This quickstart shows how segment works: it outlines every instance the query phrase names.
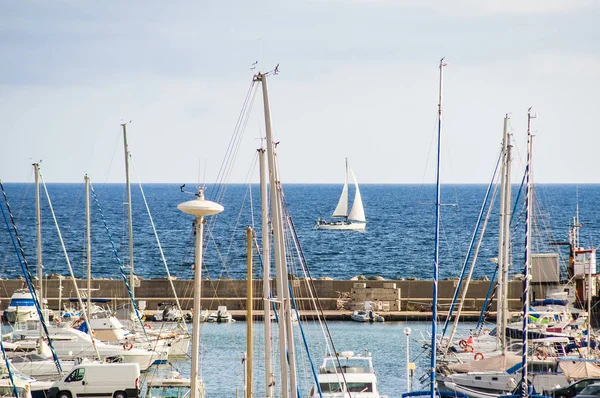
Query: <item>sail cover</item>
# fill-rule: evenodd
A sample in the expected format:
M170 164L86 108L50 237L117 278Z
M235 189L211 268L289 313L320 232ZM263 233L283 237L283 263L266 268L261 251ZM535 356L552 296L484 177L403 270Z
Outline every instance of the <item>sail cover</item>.
M355 191L355 196L352 208L349 215L348 214L348 219L357 221L362 222L366 222L366 219L363 205L361 196L356 178L352 170L350 170L354 182L356 193Z
M570 380L578 380L584 378L589 378L591 377L600 378L600 367L594 363L590 362L583 362L575 361L561 360L559 362L559 366L563 372L566 378Z
M502 355L487 358L475 361L464 363L456 363L448 365L449 368L455 372L459 373L480 372L501 372L506 370L521 362L521 357L513 354L507 354L506 356Z

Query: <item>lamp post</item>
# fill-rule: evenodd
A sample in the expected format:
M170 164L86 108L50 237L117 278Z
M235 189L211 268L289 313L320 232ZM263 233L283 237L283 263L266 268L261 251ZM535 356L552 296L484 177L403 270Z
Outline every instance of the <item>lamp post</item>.
M406 336L406 382L407 392L411 392L410 370L410 366L409 345L409 339L411 332L411 328L409 327L405 327L404 332Z
M196 216L195 225L196 231L195 250L194 295L192 320L193 318L192 344L192 351L190 383L191 391L190 398L198 398L198 366L200 339L200 309L201 288L202 266L203 222L205 216L217 214L223 211L223 207L215 202L204 200L204 194L203 190L199 190L196 200L187 201L178 205L177 208L183 212L189 214Z

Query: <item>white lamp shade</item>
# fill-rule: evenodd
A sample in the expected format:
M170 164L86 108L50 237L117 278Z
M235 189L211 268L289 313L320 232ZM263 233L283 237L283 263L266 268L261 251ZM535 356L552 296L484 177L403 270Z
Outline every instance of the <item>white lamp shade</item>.
M177 207L182 212L193 215L197 217L212 215L217 214L223 211L225 209L220 204L210 201L202 199L196 199L179 204Z

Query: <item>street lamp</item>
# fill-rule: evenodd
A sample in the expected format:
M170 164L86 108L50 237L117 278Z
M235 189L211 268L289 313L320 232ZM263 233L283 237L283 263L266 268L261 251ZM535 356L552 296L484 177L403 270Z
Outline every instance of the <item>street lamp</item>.
M410 366L409 345L409 339L411 332L411 328L409 327L405 327L403 331L406 336L406 382L407 392L411 392L410 371Z
M223 207L215 202L204 200L204 194L203 190L199 190L196 200L187 201L178 205L177 208L183 212L189 214L196 216L195 225L196 229L195 250L194 295L192 320L193 318L192 345L191 374L190 376L191 398L195 398L199 397L197 384L200 335L200 310L202 263L203 225L203 220L205 216L217 214L223 211Z

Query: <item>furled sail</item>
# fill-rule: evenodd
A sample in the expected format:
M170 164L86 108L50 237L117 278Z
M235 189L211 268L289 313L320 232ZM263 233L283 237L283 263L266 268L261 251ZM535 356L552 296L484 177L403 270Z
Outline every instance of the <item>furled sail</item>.
M349 220L353 220L361 222L366 222L366 219L363 205L361 196L356 178L352 170L351 171L352 177L354 181L355 189L356 190L353 205L349 214L348 217Z

